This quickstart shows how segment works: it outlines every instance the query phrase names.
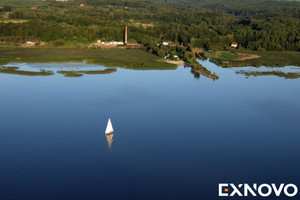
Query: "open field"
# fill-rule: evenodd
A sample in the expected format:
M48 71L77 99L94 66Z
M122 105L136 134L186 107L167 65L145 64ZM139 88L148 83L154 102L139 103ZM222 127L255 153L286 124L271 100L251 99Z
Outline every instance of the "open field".
M300 66L300 52L280 51L267 51L263 52L257 51L221 51L217 52L206 52L205 55L211 59L211 61L223 67L231 67L252 66L285 66L289 65Z
M126 68L139 70L154 69L176 69L177 65L167 63L162 59L158 58L158 57L140 50L136 49L90 49L68 48L22 48L10 47L4 48L3 46L0 50L0 64L6 64L10 62L23 62L32 63L65 62L81 62L85 61L88 63L101 64L110 67L122 67Z

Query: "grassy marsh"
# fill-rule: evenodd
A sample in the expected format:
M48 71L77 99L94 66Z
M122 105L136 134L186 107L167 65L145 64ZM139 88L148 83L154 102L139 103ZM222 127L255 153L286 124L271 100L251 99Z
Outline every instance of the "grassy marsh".
M38 72L26 71L21 70L17 67L6 67L0 66L0 73L11 74L21 75L30 76L47 76L55 74L51 71L42 70Z
M289 65L300 66L300 52L280 51L267 51L263 52L257 51L248 51L244 50L242 51L235 50L237 51L228 51L210 52L206 52L205 55L211 59L211 61L220 66L225 67L231 67L254 66L274 66L272 67L279 66L285 66Z
M10 62L42 63L56 63L73 62L80 62L87 61L87 63L100 64L110 67L122 67L131 69L142 70L148 70L155 69L159 70L168 69L176 69L177 65L167 63L163 60L154 55L147 53L144 51L136 49L121 49L117 48L109 49L90 49L68 48L49 48L37 47L29 48L7 47L0 47L0 64L6 64Z
M271 76L271 75L285 78L286 79L295 79L300 78L300 71L299 73L295 73L289 72L288 73L277 71L273 71L257 72L249 72L242 70L235 72L238 74L243 74L247 77L252 76L256 77L259 76Z

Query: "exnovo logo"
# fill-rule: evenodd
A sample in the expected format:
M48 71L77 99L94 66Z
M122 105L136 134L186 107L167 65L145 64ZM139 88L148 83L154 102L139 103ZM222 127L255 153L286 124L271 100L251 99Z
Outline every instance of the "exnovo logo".
M251 194L253 196L258 196L267 197L271 195L273 193L277 196L285 195L289 197L293 197L297 195L298 191L298 189L296 185L292 184L287 184L281 183L281 184L277 186L277 185L273 183L271 184L266 184L266 183L258 185L257 183L253 183L252 187L248 184L240 184L236 185L232 183L220 183L219 186L219 196L236 196L234 195L241 196L247 196Z

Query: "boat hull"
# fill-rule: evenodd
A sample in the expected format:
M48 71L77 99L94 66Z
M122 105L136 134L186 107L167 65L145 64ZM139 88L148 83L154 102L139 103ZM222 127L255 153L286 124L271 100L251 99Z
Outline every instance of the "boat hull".
M106 135L112 134L114 132L112 131L110 132L105 132Z

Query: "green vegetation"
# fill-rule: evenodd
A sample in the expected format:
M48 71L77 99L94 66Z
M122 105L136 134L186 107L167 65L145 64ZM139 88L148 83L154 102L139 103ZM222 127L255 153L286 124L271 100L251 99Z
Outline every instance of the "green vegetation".
M300 72L298 73L286 73L278 71L274 71L258 72L249 72L243 70L235 72L238 74L243 74L247 77L252 76L256 77L257 76L268 76L272 75L280 77L283 77L287 79L295 79L300 78Z
M70 0L66 2L57 2L53 0L44 1L36 0L1 0L0 5L0 17L4 21L0 25L0 41L8 41L16 44L29 39L36 39L54 45L61 45L65 44L82 45L96 41L97 39L122 41L124 36L124 26L128 25L128 36L130 40L145 44L146 46L155 45L162 40L170 40L180 45L190 44L194 47L209 49L214 51L219 50L231 50L230 42L239 42L239 49L277 51L287 50L292 51L300 51L299 35L300 31L300 2L292 1L258 0L201 0L197 1L191 0L128 0L124 1L116 0L84 0L85 6L81 7L82 0ZM29 20L22 23L5 23L8 20Z
M14 48L0 49L0 64L12 61L23 62L58 62L81 61L85 60L90 63L97 63L109 66L116 66L134 69L176 69L175 65L168 64L158 59L165 57L172 59L180 58L195 71L211 76L215 76L196 62L194 48L203 49L213 62L224 67L252 65L253 66L269 66L300 65L299 55L300 47L300 2L283 0L200 0L114 0L70 0L66 2L57 2L53 0L42 1L38 0L1 0L0 5L0 46L20 46L30 39L38 40L38 44L43 44L45 48L36 47L37 51L32 48ZM98 40L107 41L113 40L124 41L124 26L128 26L128 41L143 44L143 49L154 56L138 50L110 49L112 50L86 49L92 43ZM173 42L169 47L162 44L164 40ZM232 42L238 42L237 48L230 47ZM241 54L257 55L256 57L246 56Z
M90 71L57 71L57 73L64 74L65 77L80 77L84 75L85 74L91 75L92 74L96 75L101 74L108 74L118 71L114 68L107 68L109 69L102 70L92 71L94 70Z
M192 69L191 71L194 75L195 78L200 78L200 75L202 75L208 78L210 78L214 80L217 79L219 79L219 77L215 74L210 71L206 68L201 65L201 64L198 63L194 63L190 65Z
M211 59L211 61L220 66L225 67L231 67L254 66L273 66L271 67L280 66L284 66L291 65L300 66L300 52L280 51L267 51L263 52L257 51L247 51L242 51L220 52L208 52L204 54Z
M19 48L11 47L9 48L0 48L0 64L6 64L10 62L18 62L37 63L60 62L81 62L86 61L89 63L102 64L109 67L121 67L140 70L147 69L175 69L178 67L176 65L170 64L163 62L157 57L153 55L149 54L144 51L135 49L121 49L117 48L111 49L89 49L67 48L42 48L38 47L34 48Z
M5 67L1 66L0 69L0 73L13 74L19 75L32 76L47 76L55 74L51 71L48 71L42 70L39 72L34 72L19 70L19 68L17 67Z
M213 54L211 52L210 54L208 53L206 53L207 57L209 55L213 55L213 58L216 58L220 60L233 60L238 59L238 58L237 54L233 53L234 52L219 51Z

